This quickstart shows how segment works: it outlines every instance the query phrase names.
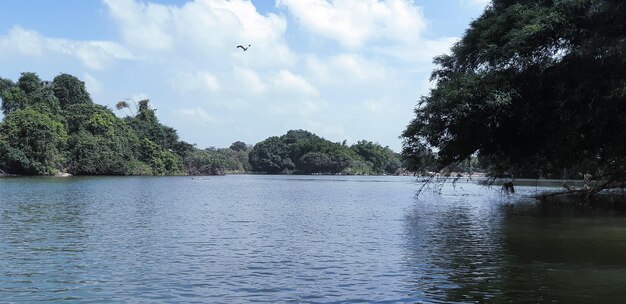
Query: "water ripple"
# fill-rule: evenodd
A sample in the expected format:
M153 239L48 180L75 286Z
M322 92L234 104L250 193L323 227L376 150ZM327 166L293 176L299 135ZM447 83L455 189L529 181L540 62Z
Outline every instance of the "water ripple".
M384 177L322 177L227 176L217 178L193 179L186 177L71 178L67 179L35 178L0 179L0 298L9 302L105 302L230 303L234 302L373 303L510 302L520 298L536 301L574 302L578 299L589 300L576 292L581 290L605 303L619 296L626 279L626 264L621 258L626 251L625 223L622 218L595 220L566 218L554 222L532 214L534 205L512 205L495 192L485 196L485 189L471 184L458 184L439 195L425 193L416 200L415 193L419 187L412 178ZM576 273L581 273L609 296L600 296L597 290L588 288ZM582 244L593 246L595 255L573 250ZM557 292L566 289L572 296ZM602 242L593 242L600 234Z

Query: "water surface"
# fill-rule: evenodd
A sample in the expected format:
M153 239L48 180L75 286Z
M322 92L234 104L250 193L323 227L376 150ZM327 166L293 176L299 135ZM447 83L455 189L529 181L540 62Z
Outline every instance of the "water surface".
M496 190L466 182L427 191L416 197L420 184L410 177L262 176L196 177L2 178L0 185L0 299L10 302L57 301L82 302L172 302L191 303L301 302L310 303L369 302L407 303L496 302L620 303L626 294L626 217L601 213L582 214L572 210L547 208L526 197L542 189L520 186L515 196L506 196Z

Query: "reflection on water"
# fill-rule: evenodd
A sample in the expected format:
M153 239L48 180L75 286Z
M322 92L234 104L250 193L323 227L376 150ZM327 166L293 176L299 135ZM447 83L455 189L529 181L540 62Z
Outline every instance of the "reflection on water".
M528 198L537 189L531 188L521 188L521 193L514 197L498 197L494 195L473 195L484 191L476 187L467 187L463 195L455 194L450 188L441 195L428 194L421 196L412 213L407 214L406 230L409 251L408 256L416 274L415 289L430 302L488 302L621 303L626 295L626 259L626 218L616 214L582 212L578 210L557 208L540 204Z
M507 275L503 281L506 298L528 298L545 301L557 301L563 303L617 303L622 302L626 292L623 288L626 284L626 262L623 258L626 254L626 222L623 217L606 215L584 216L560 215L550 211L550 216L545 216L545 210L536 209L509 216L502 229L505 237L505 251L507 262L503 273Z
M415 303L494 302L620 303L626 294L621 290L626 284L626 217L614 215L583 215L563 209L545 208L526 198L538 189L520 187L515 196L505 196L494 190L468 183L444 186L440 195L426 191L416 198L415 194L419 187L411 177L227 176L196 179L185 177L73 178L0 178L0 299L11 302L53 301L154 302L304 302L308 303L357 302Z
M491 301L498 294L502 259L502 235L500 229L502 218L498 203L490 203L471 191L484 190L477 187L466 187L462 190L444 189L443 195L434 195L428 192L422 193L414 208L407 216L405 227L408 243L408 259L413 267L414 279L414 290L430 301L437 302L482 302Z

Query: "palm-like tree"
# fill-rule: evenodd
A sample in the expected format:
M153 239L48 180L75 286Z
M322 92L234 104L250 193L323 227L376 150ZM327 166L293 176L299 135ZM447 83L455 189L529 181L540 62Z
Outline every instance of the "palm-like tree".
M118 101L116 105L116 109L119 110L126 109L128 112L130 116L134 116L134 114L131 108L130 107L129 103L126 101Z

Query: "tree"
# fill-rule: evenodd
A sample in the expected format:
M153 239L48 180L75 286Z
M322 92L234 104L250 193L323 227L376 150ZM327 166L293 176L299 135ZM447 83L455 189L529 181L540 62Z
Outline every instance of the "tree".
M139 154L139 160L149 165L150 166L152 175L160 175L183 174L183 164L180 156L164 149L146 138L144 138L140 141Z
M2 100L2 110L5 115L17 110L32 107L43 113L58 114L60 111L59 101L54 95L52 88L43 81L34 73L22 73L17 83L13 84L10 80L0 79L0 97Z
M285 134L281 136L281 140L286 144L292 144L300 142L304 140L317 140L321 139L320 137L310 132L305 130L300 129L298 130L290 130Z
M54 94L52 88L48 86L44 86L33 92L29 94L29 102L30 106L42 113L48 113L53 115L57 115L61 113L60 103Z
M0 78L0 92L1 92L10 88L16 85L14 83L12 80L8 79Z
M17 174L40 175L53 174L61 170L65 159L63 152L67 139L67 132L65 126L60 122L53 120L49 115L38 112L32 109L15 110L7 115L0 127L0 165L3 171Z
M134 114L131 108L130 109L130 104L126 101L120 101L116 103L116 109L119 110L125 109L130 116L134 116Z
M416 115L403 133L404 142L403 153L415 167L425 164L429 155L435 154L439 169L458 162L476 154L491 161L493 173L505 170L528 175L537 170L557 174L566 169L571 171L589 170L599 179L607 181L606 187L623 179L626 162L626 85L626 7L622 1L610 0L511 1L507 0L494 0L481 16L472 23L461 40L453 48L451 54L437 57L434 62L439 66L433 73L431 79L436 81L436 87L426 96L422 97L415 111Z
M135 117L125 117L126 121L130 124L137 133L140 138L145 138L167 150L172 151L179 151L181 155L189 151L189 143L181 143L176 130L160 123L156 116L155 109L152 108L148 99L138 101L138 110Z
M292 161L289 157L289 153L288 146L278 137L274 137L267 138L267 139L256 144L251 151L249 157L249 161L252 167L253 171L260 172L265 172L271 174L275 174L280 173L286 170L293 170L294 166Z
M231 149L235 151L247 151L248 149L248 145L245 143L241 141L237 141L233 143L232 143L230 147L230 149Z
M306 173L321 173L330 172L330 168L331 158L327 154L318 152L309 152L300 158L299 162L301 163L300 168L302 170Z
M327 153L330 159L330 161L327 167L328 172L335 174L336 173L345 173L345 170L352 166L354 162L358 161L361 159L344 146L341 146L342 148L337 144L333 144L337 149L334 150Z
M138 103L138 112L135 117L117 118L108 107L94 104L91 100L83 82L73 76L66 74L59 75L51 82L43 81L34 73L22 73L16 84L9 80L0 78L0 96L5 117L0 126L0 170L11 173L22 174L50 174L61 171L77 174L97 175L102 174L184 174L182 159L194 151L195 146L179 140L175 129L160 124L148 100L143 100ZM229 166L243 167L236 156L228 158ZM118 103L117 108L128 108L128 103Z
M95 131L95 129L101 129L104 131L110 127L112 123L111 121L115 118L111 111L103 106L94 104L81 103L67 106L63 111L63 114L66 119L68 132L73 133L81 131ZM101 121L97 123L98 117L102 120L107 120L108 122Z
M7 115L12 112L17 110L24 109L28 106L29 102L28 96L23 90L16 86L9 86L0 92L0 96L2 100L2 110L4 115Z
M396 154L388 148L371 142L363 141L352 147L348 147L345 141L341 143L332 142L305 130L291 130L279 137L271 137L255 145L250 152L249 157L252 170L258 172L308 174L315 173L338 174L372 174L395 173L399 168L401 164Z
M89 94L85 87L84 83L74 76L67 74L60 74L53 79L52 84L53 90L55 95L59 101L62 108L75 104L87 103L89 104L93 103Z
M369 141L362 140L352 146L351 149L365 160L371 162L373 166L372 170L378 174L386 173L393 174L399 169L401 165L399 159L392 150L387 147L382 147L380 144Z
M134 167L137 162L133 152L136 144L132 138L112 135L108 136L97 135L86 131L81 131L72 135L68 141L70 154L71 158L68 172L77 175L128 175L134 173Z
M139 145L139 140L133 129L124 121L118 118L108 109L102 106L94 104L81 103L68 106L64 112L70 134L68 148L70 157L68 173L84 175L98 175L102 174L113 175L122 175L135 174L138 160L137 152Z
M203 150L198 150L191 153L184 159L186 171L191 175L220 175L232 172L243 172L243 166L237 156L240 151L235 151L231 149L221 149L217 150L211 149L207 149Z
M42 81L36 73L29 72L22 73L18 80L17 85L21 90L27 94L31 94L35 92L43 87Z

